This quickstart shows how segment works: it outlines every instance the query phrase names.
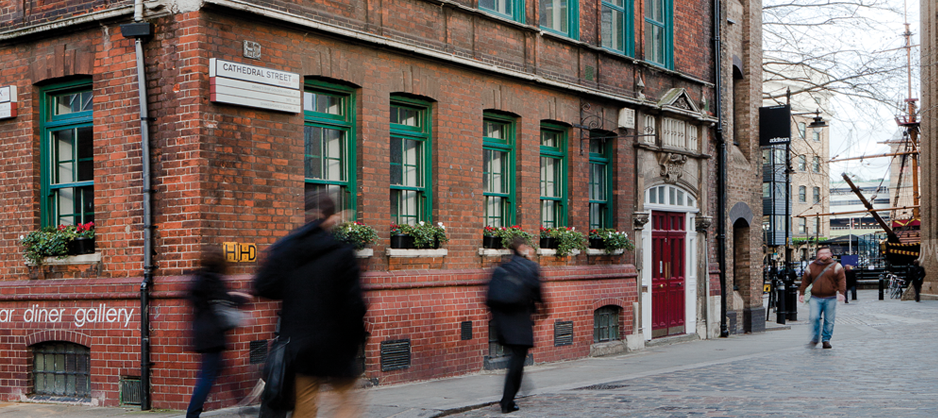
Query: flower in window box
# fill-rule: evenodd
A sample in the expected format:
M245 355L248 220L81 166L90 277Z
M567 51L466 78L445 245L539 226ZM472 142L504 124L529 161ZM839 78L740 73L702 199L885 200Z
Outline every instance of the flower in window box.
M332 231L337 240L351 245L357 250L363 249L373 244L378 238L377 232L371 227L360 222L346 222L339 225Z
M589 236L590 244L590 248L603 249L608 255L620 249L632 251L635 247L628 237L627 233L623 231L617 231L613 229L599 229L597 230L591 230Z
M556 227L548 228L542 227L541 232L541 241L542 247L549 248L556 248L556 256L567 256L574 250L586 251L587 245L587 236L581 232L577 232L574 227Z

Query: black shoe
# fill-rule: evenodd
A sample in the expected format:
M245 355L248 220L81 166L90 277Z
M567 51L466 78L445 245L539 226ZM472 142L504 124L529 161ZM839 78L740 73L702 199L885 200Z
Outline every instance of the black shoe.
M823 349L832 349L832 345L828 341L824 341L823 344Z
M504 413L509 413L517 411L520 409L515 402L511 402L510 405L501 405L501 412Z

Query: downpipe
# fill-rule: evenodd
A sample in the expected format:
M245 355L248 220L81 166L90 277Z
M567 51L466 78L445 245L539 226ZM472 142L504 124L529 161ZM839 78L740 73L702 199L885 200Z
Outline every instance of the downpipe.
M720 296L721 311L720 338L726 338L729 334L727 324L727 291L726 268L726 179L727 174L726 169L727 153L726 142L724 136L722 105L723 101L722 80L721 21L720 0L713 0L713 39L715 75L715 88L717 95L715 108L718 118L716 130L716 139L720 147L720 153L718 165L718 203L717 244L721 291Z
M149 137L149 124L145 69L145 58L142 44L144 39L152 35L152 26L143 20L144 7L143 0L134 0L134 23L121 25L122 35L126 38L135 38L135 48L138 90L141 144L144 239L144 269L143 280L140 286L140 335L141 355L140 368L141 390L141 410L150 410L152 405L150 383L151 362L150 357L150 329L149 312L150 294L153 284L153 246L152 197Z

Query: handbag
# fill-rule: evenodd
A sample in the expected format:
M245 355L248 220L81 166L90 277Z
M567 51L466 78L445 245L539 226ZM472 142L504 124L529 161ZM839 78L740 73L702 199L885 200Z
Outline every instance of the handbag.
M292 369L288 352L289 338L281 341L278 337L274 341L268 354L263 373L265 384L261 399L264 406L271 409L281 411L289 411L294 409L295 401L295 376Z
M211 309L218 321L219 326L224 330L230 330L238 327L244 322L245 314L237 308L237 306L234 302L227 300L214 300L210 302Z

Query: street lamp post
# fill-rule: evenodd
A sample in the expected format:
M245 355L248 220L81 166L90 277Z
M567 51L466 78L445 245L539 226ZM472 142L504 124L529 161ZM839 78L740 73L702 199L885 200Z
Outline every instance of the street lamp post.
M780 297L780 304L783 299L787 314L787 319L793 321L797 321L797 295L798 291L794 284L796 278L795 273L790 264L792 258L789 250L790 234L790 213L791 201L790 178L793 172L790 161L790 142L786 144L786 164L785 168L786 188L785 194L787 198L785 204L785 264L784 271L785 289L786 297ZM816 108L816 112L792 113L792 115L803 115L814 114L813 122L809 126L814 132L820 135L821 131L827 124L820 115L820 110Z

